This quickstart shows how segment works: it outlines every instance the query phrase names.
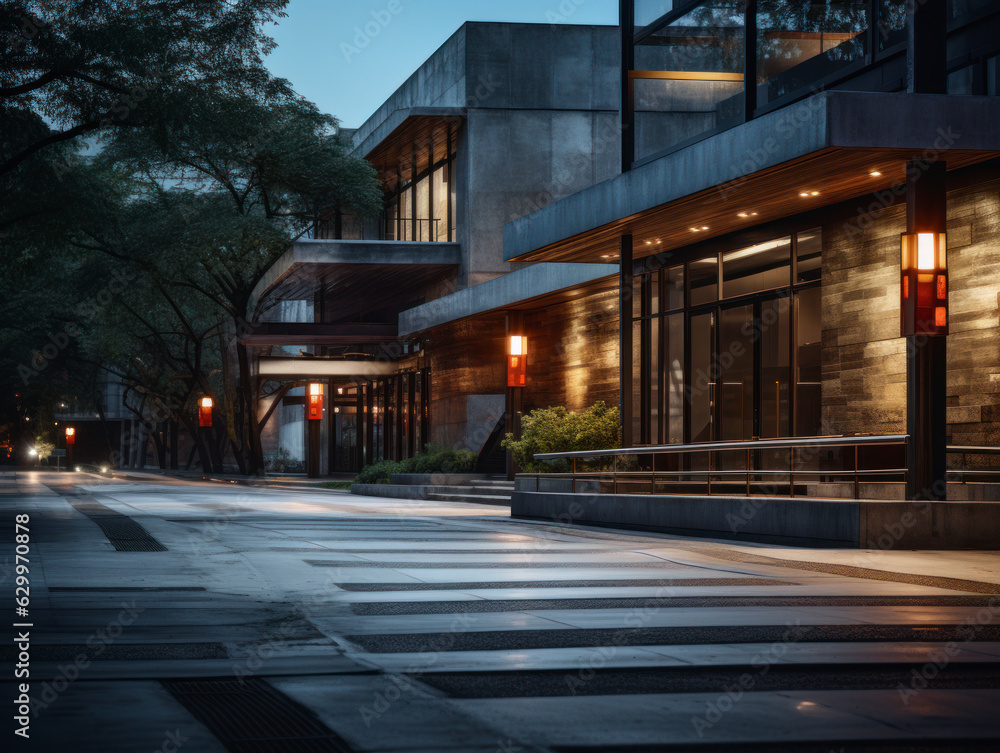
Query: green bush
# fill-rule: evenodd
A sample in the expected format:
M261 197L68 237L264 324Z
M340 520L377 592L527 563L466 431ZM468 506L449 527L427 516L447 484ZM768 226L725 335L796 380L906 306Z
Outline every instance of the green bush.
M424 453L402 461L383 460L365 467L355 479L355 483L364 484L390 484L389 474L405 473L469 473L474 471L478 453L466 450L457 450L441 445L427 445Z
M561 406L533 410L522 418L521 440L515 440L512 434L507 434L502 444L505 449L510 449L519 467L526 472L569 472L572 468L571 462L563 460L547 463L534 461L535 453L565 452L620 448L621 444L620 413L617 407L609 407L601 400L581 413L574 413Z

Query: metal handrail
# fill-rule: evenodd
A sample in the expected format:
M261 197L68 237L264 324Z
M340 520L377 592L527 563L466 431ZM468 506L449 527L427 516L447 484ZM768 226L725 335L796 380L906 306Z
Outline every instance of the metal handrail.
M796 449L812 447L830 447L864 445L886 445L903 443L908 439L908 435L862 435L858 436L834 436L757 440L699 443L683 445L646 446L629 448L553 453L539 453L534 455L535 460L608 457L615 455L634 455L675 454L695 452L714 452L740 450L779 449Z

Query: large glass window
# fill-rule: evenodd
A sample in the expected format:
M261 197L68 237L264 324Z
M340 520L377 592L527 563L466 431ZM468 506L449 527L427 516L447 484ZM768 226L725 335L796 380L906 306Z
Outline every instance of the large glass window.
M678 19L644 38L634 46L635 69L632 76L635 159L641 159L671 146L720 128L729 127L742 121L743 103L744 38L742 0L706 0Z
M758 0L757 27L757 105L761 106L792 92L820 81L844 66L865 57L865 46L868 23L869 0L833 0L805 3L800 0Z
M390 240L433 242L449 242L455 240L456 194L454 188L454 155L442 159L414 174L412 165L401 168L395 181L395 188L386 195L384 238Z
M691 259L685 264L635 275L633 288L636 298L633 313L633 439L640 444L697 442L814 435L820 431L820 289L822 231L814 229L766 242Z

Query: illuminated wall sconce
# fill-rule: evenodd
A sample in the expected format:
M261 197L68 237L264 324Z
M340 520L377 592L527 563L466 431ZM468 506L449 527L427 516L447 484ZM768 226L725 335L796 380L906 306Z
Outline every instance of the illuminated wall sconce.
M204 428L212 427L213 423L213 400L209 396L201 399L199 406L199 427Z
M948 289L946 257L947 253L947 239L945 233L916 233L902 235L901 281L901 336L928 335L948 335Z
M526 383L526 367L528 352L528 341L526 337L520 336L511 336L509 340L508 367L508 387L525 387Z
M66 441L67 446L73 446L75 443L75 428L71 427L67 427L65 431Z
M308 388L308 399L307 403L308 413L308 420L321 420L323 412L323 385L319 383L311 383Z

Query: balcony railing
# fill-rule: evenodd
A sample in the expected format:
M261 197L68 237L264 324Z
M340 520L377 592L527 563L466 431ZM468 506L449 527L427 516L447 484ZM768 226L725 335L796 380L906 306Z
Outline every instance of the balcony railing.
M906 479L905 449L908 435L876 435L872 436L836 436L704 443L605 450L535 454L534 459L554 466L552 472L520 474L528 479L567 479L567 492L675 495L693 494L783 497L861 498L862 484L904 484ZM1000 468L967 464L970 456L1000 456L1000 448L954 446L947 449L949 455L962 457L961 465L948 469L949 479L965 483L997 481Z

